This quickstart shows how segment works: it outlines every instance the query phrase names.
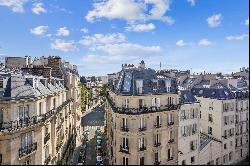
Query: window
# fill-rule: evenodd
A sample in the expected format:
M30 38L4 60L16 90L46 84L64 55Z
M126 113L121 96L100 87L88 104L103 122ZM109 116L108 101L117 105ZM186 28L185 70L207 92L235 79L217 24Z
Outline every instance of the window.
M159 108L160 106L160 98L153 98L152 101L152 107L156 107Z
M143 80L136 80L136 89L138 94L142 94L143 90Z
M143 99L139 99L139 108L142 108L144 105L144 103Z
M226 155L224 155L223 158L223 162L225 165L226 161Z
M165 80L166 91L169 92L171 91L171 80Z
M139 138L138 142L139 144L139 149L144 148L145 147L145 143L144 138Z
M2 163L2 154L0 154L0 166Z
M140 165L144 165L144 157L141 157L140 160Z
M160 136L161 135L157 134L155 136L155 145L161 144L160 143Z
M169 112L168 117L168 124L170 125L174 124L174 118L173 114L170 114Z
M27 106L19 106L18 110L19 108L19 119L25 120L23 119L28 118L29 118L29 105L25 105Z
M192 151L196 150L196 141L191 141L190 144L190 150Z
M160 162L160 157L158 152L156 152L155 155L155 161L156 163Z
M219 158L217 158L216 161L216 165L219 165Z
M229 155L229 161L231 161L233 156L232 157L233 153L234 152L230 152Z
M182 163L182 165L186 165L186 160L183 160Z
M227 149L227 144L225 142L224 147L224 149Z
M213 122L213 119L212 114L209 114L208 119L209 122Z
M123 138L123 142L122 147L124 149L128 149L128 138Z
M233 144L233 143L234 142L230 141L230 145L232 148Z
M122 126L123 128L127 128L128 124L127 122L127 118L122 118Z
M173 160L173 150L171 146L168 150L168 160Z
M145 127L145 119L144 118L140 118L139 128L141 129Z
M32 134L32 132L28 132L28 133L21 134L21 147L24 148L31 147L33 143Z
M167 100L168 105L172 105L173 103L173 98L172 97L168 97L168 102Z
M243 157L243 149L241 149L240 154L241 157Z
M212 135L212 127L208 127L208 134Z
M54 98L53 101L53 109L57 108L56 107L56 98Z
M173 139L173 131L171 130L169 130L169 135L168 133L169 137L169 141L172 141Z
M156 126L159 127L160 127L161 123L160 120L160 116L157 116L156 119Z
M128 165L128 158L124 157L123 158L123 165Z
M124 104L125 108L129 108L129 99L125 99Z
M0 88L3 88L3 80L4 79L0 78Z
M192 165L195 161L195 157L193 155L191 158L191 163Z
M45 149L45 158L46 160L49 156L49 146L47 145Z
M192 135L196 134L197 132L197 124L195 122L192 127Z

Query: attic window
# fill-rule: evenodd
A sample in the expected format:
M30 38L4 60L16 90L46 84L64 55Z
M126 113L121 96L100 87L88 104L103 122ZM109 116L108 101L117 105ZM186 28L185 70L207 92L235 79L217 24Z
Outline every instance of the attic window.
M184 99L187 100L187 96L188 95L184 94Z
M230 94L226 91L224 91L225 95L228 96Z
M203 94L203 90L201 90L200 89L199 94Z
M215 91L214 92L213 90L212 95L215 95Z

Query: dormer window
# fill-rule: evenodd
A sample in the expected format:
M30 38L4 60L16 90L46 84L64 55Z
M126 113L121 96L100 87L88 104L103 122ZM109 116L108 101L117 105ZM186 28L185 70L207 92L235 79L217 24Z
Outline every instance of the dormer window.
M136 80L136 90L138 94L142 94L143 90L143 80Z
M169 92L170 92L171 88L171 80L166 80L165 83L166 91Z

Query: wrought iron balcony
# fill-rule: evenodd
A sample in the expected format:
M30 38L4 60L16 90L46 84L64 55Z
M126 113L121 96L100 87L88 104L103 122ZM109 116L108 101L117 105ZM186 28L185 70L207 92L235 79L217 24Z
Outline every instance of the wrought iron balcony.
M9 132L18 130L23 128L30 127L34 125L41 124L39 123L44 123L44 122L57 114L62 111L65 107L66 106L74 100L72 98L66 101L60 106L55 109L53 109L46 113L42 115L38 116L28 117L23 119L12 121L0 123L0 132Z
M161 161L156 161L155 160L154 165L160 165Z
M28 146L22 147L19 149L19 158L21 158L28 155L37 150L37 142L34 143Z
M124 153L129 154L129 147L126 147L120 146L120 152Z
M139 151L145 151L146 149L146 148L143 144L142 147L139 148Z
M121 127L121 131L126 132L130 131L128 130L130 129L126 126L122 126L124 127Z
M174 159L173 156L171 157L170 158L169 156L168 161L170 161Z
M174 139L171 139L167 142L171 144L172 143L174 143Z
M146 131L146 127L144 126L145 127L140 127L139 129L139 133L140 132Z
M169 121L168 126L173 126L174 124L174 122L170 122Z
M44 138L44 143L45 145L50 138L50 133L47 133Z
M154 147L160 147L161 145L161 143L156 143L155 142Z
M50 155L45 159L44 164L47 165L51 162L51 155Z
M151 106L153 107L149 107L133 108L117 107L116 107L114 102L111 100L109 96L106 96L106 98L112 109L115 113L131 115L135 115L151 113L157 112L166 111L176 110L180 108L180 104L176 105L167 105L159 107Z
M161 128L161 124L155 124L154 127L158 129L159 128Z

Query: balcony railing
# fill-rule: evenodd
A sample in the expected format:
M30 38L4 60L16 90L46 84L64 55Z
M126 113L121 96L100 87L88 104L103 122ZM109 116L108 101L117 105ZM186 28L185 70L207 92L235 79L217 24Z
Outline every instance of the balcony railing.
M45 145L50 138L50 133L47 133L45 137L44 138L44 143Z
M155 160L154 165L160 165L161 161L156 161Z
M156 129L161 128L161 124L155 124L154 126Z
M51 159L51 155L50 155L45 159L44 164L47 165L50 163Z
M176 105L167 105L159 107L151 106L153 107L149 107L133 108L117 107L115 105L113 101L112 101L107 95L106 98L109 104L111 105L112 109L115 113L131 115L145 114L150 113L156 112L167 111L176 110L180 108L180 104Z
M174 143L174 139L171 139L167 142L170 143Z
M146 149L146 148L143 144L143 146L139 148L139 151L145 151Z
M37 150L37 142L34 143L28 146L23 147L19 149L19 158L21 158L28 155Z
M121 126L121 131L126 132L130 131L129 130L129 128L125 126L123 126L122 128Z
M140 127L139 129L139 133L140 132L146 131L146 127Z
M173 160L174 158L173 157L169 157L168 160L169 161Z
M124 147L120 146L120 152L124 153L129 154L129 147Z
M161 143L156 143L155 142L154 147L160 147L161 145Z
M169 121L168 126L173 126L174 124L174 122L170 122Z
M47 120L54 116L63 110L69 103L73 101L73 99L70 99L66 101L61 105L56 108L51 110L45 114L44 114L40 116L35 116L26 118L19 120L12 121L0 123L0 132L5 132L5 131L9 132L17 130L28 127L42 123L43 123Z

